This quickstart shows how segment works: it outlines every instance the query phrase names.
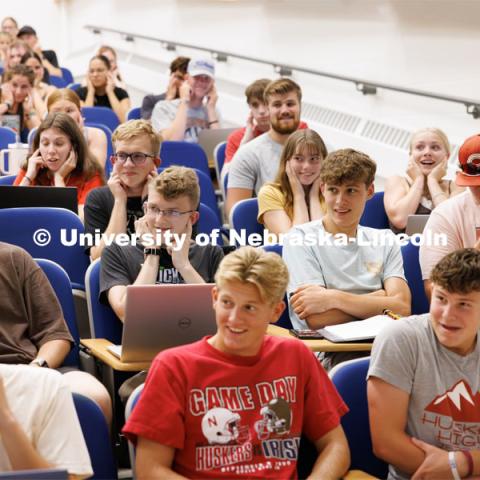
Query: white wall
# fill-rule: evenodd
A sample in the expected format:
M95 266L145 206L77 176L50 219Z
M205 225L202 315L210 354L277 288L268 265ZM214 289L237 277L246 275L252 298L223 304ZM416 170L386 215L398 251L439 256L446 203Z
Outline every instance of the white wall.
M37 28L45 46L57 42L63 63L73 69L75 74L82 74L95 45L102 41L113 44L122 54L120 65L133 91L134 103L138 103L144 92L161 91L166 81L166 67L173 55L156 43L138 41L133 44L125 42L118 36L94 36L82 28L86 24L99 25L157 37L330 72L450 95L480 99L479 85L480 65L476 48L480 43L480 30L477 24L480 17L480 3L476 0L184 0L91 0L25 1L18 0L7 14L16 15L23 22L29 21ZM364 96L356 92L353 84L323 79L304 74L295 74L294 78L302 85L307 102L372 119L409 130L432 125L445 129L454 143L480 130L480 121L466 114L464 106L409 96L380 90L376 96ZM247 62L231 62L218 68L222 86L222 100L228 120L242 122L245 115L241 93L243 86L255 78L274 75L270 68L253 66ZM124 51L155 59L153 63L130 62L130 57ZM392 157L405 159L404 152L392 149ZM337 147L342 138L331 133ZM191 52L179 50L178 54Z

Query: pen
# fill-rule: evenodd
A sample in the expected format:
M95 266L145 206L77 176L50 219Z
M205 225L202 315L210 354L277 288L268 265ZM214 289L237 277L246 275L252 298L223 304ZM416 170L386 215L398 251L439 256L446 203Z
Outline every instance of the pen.
M388 316L393 319L396 320L400 319L401 317L401 316L388 309L384 309L382 313L384 315Z

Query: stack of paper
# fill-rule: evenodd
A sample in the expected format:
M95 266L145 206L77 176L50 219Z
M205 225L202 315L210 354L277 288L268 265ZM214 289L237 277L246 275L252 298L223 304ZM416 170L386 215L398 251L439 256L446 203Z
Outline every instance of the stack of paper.
M377 315L364 320L358 320L341 324L328 326L321 329L318 331L327 339L333 342L348 342L366 340L373 340L376 336L384 327L392 322L397 321L386 315Z

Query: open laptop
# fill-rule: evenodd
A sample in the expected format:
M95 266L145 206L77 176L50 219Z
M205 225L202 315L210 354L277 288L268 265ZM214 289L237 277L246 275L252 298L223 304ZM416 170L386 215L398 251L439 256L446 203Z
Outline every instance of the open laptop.
M27 207L54 207L67 209L77 214L78 210L77 189L74 187L35 186L25 186L25 187L6 185L0 185L0 209L8 208Z
M121 346L111 346L107 349L123 362L140 362L151 361L159 351L169 348L194 342L206 335L210 335L216 332L215 316L212 305L211 290L215 284L163 284L159 285L132 285L127 287L125 314Z
M408 215L406 229L406 234L410 236L416 234L422 234L430 215L422 214L424 215L416 214Z
M205 152L209 161L214 159L214 151L217 145L222 142L226 141L231 132L235 131L238 128L221 128L219 129L204 129L199 132L198 139L198 143L202 148Z

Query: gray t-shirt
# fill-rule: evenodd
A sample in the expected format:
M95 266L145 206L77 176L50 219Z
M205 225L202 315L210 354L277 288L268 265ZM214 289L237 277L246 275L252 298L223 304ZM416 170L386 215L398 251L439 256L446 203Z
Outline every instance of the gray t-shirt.
M387 327L376 337L373 347L368 377L375 376L409 394L409 400L406 433L409 435L446 450L480 449L480 342L477 341L474 351L465 356L458 355L440 344L429 321L430 314L425 315L408 317L393 323ZM406 479L410 477L391 465L389 479Z
M272 140L268 132L252 140L238 149L233 158L229 169L228 188L240 188L254 190L257 195L263 184L274 180L278 171L280 158L283 147L284 146Z
M134 283L140 272L144 259L143 246L121 246L114 243L103 250L101 260L100 283L100 292L99 297L101 302L108 304L107 294L109 289L118 285L130 285ZM215 274L219 264L223 257L223 251L221 247L209 245L202 246L192 243L189 250L189 259L192 266L205 282L213 283ZM158 275L156 284L173 283L185 283L179 272L173 265L171 257L166 250L162 248Z
M157 102L153 110L151 120L154 129L159 132L170 127L176 116L180 102L179 98L174 100L166 100ZM201 130L209 128L208 123L208 115L206 107L202 105L202 106L195 108L188 108L187 115L187 122L183 141L193 143L198 143L198 135ZM217 117L219 120L219 115Z
M356 241L343 245L339 241L334 245L332 236L325 231L322 220L318 220L297 226L290 231L283 247L283 257L289 269L290 277L288 288L289 295L300 286L304 284L320 285L329 289L334 289L356 294L366 294L384 288L384 281L391 277L398 277L405 280L402 257L400 247L394 243L395 238L391 230L380 230L358 225ZM294 328L299 329L308 328L306 321L302 320L297 316L289 304L289 313ZM310 238L317 240L314 245L307 245Z

